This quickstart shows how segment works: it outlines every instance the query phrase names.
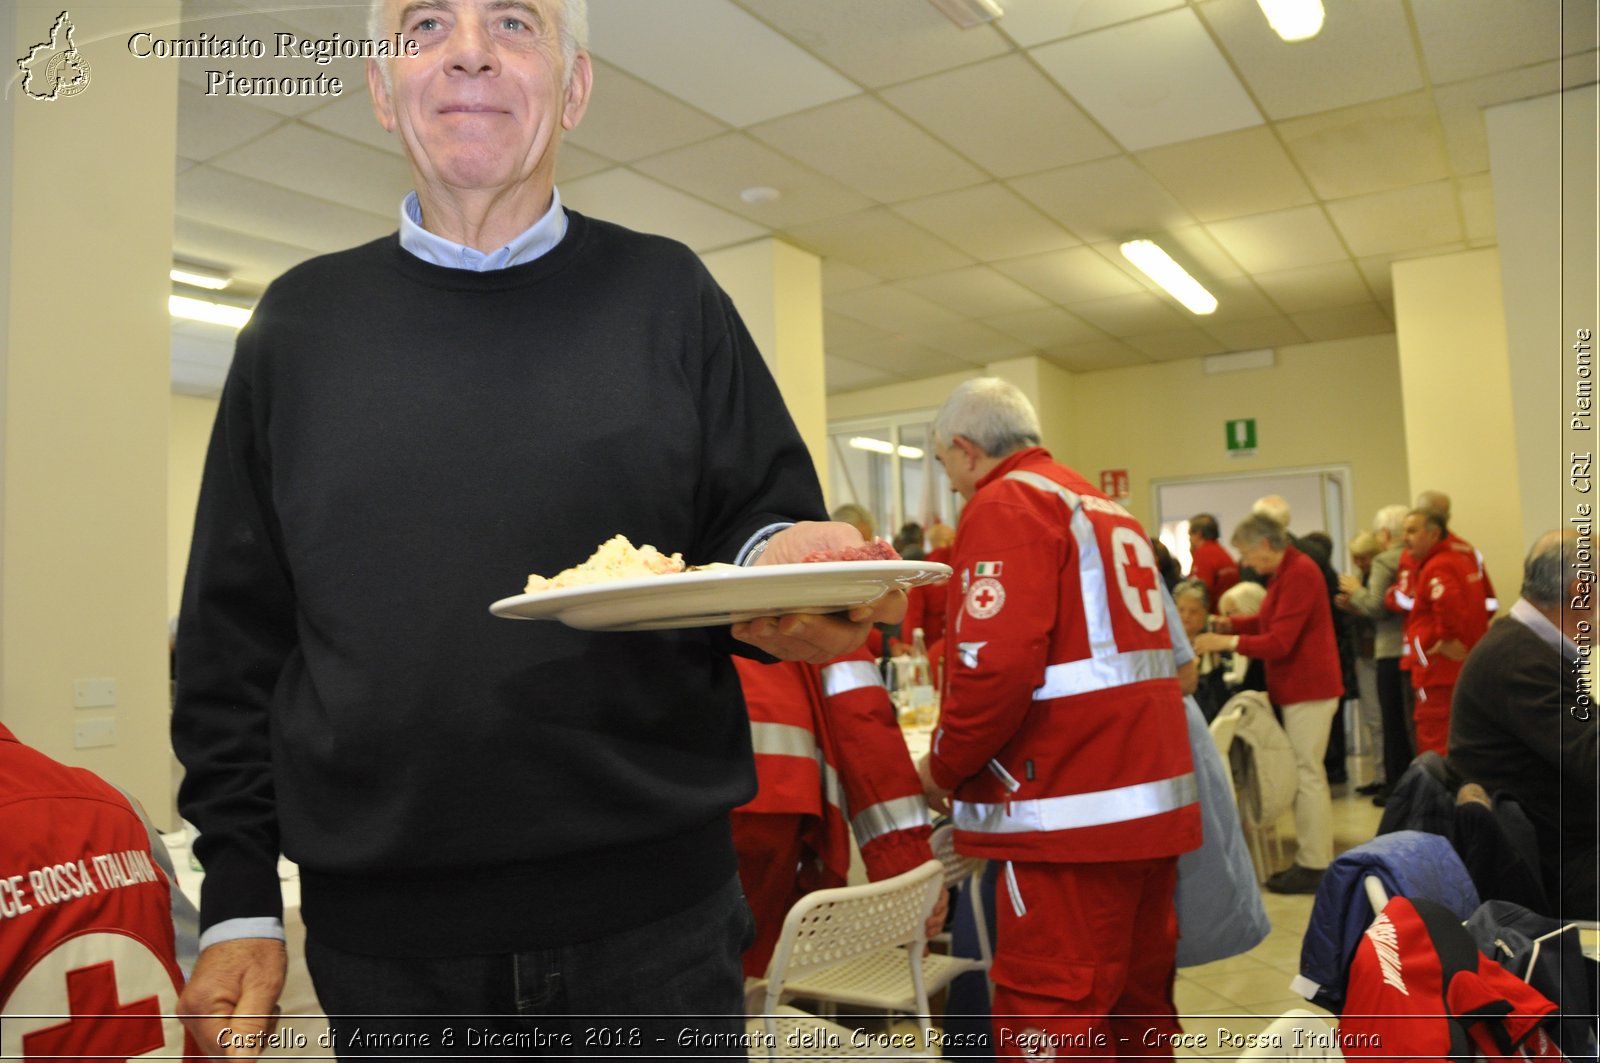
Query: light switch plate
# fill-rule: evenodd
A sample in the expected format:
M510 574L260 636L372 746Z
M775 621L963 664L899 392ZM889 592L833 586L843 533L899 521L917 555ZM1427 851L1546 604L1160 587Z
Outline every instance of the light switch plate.
M99 708L114 707L116 703L116 680L109 678L75 680L73 685L74 697L74 707L79 708Z
M115 718L103 718L79 721L74 726L74 749L82 749L113 746L117 743Z

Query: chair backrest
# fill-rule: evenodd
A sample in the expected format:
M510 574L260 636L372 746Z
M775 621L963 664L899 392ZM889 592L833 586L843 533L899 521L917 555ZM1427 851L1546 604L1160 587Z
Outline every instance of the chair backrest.
M1212 739L1219 754L1231 792L1234 786L1232 777L1230 753L1236 731L1244 712L1242 706L1236 704L1221 712L1213 718L1208 727Z
M777 1002L784 980L804 972L833 966L887 947L906 945L919 958L926 940L925 922L944 886L944 868L938 861L931 860L903 874L877 882L815 891L800 898L788 912L766 976L769 983L768 1013Z
M985 862L982 858L966 856L955 851L953 839L954 829L952 824L946 823L934 829L929 840L933 853L943 866L943 881L945 888L957 888L969 878L980 873Z

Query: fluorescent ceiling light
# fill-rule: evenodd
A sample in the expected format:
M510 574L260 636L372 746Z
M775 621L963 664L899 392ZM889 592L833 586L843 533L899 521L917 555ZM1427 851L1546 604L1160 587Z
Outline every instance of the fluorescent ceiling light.
M1279 37L1288 42L1300 41L1313 37L1321 30L1325 15L1322 0L1257 0L1270 26Z
M869 437L854 437L849 440L849 445L854 448L887 455L897 452L895 446L887 441ZM924 456L924 451L920 448L904 445L900 445L898 449L899 456L909 460L921 460Z
M965 29L996 20L1004 14L1003 10L997 0L929 0L933 5L959 27Z
M1121 253L1143 272L1193 313L1203 315L1214 312L1218 304L1216 298L1192 277L1161 248L1151 240L1136 240L1121 244Z
M252 312L251 308L193 298L174 294L169 296L169 314L174 317L219 325L239 329L249 320Z
M210 290L220 290L226 288L231 282L231 278L228 274L206 268L184 264L178 264L173 266L169 272L170 278L174 282Z

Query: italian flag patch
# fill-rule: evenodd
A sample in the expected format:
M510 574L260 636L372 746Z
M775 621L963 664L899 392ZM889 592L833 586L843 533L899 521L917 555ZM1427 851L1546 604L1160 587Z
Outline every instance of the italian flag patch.
M1002 566L1002 562L982 562L976 564L974 568L974 576L979 577L989 577L998 578L1001 574Z

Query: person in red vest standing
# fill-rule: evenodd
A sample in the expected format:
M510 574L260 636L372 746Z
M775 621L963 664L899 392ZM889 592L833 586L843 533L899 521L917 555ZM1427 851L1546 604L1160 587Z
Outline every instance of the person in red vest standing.
M1220 542L1220 532L1216 518L1210 513L1200 513L1190 519L1188 530L1191 552L1190 578L1199 580L1205 585L1209 602L1220 602L1222 595L1240 580L1239 564Z
M93 773L59 763L23 743L0 724L0 1059L65 1059L200 1056L176 1015L184 978L174 911L185 917L186 959L193 960L197 914L175 885L163 850L152 845L152 831L126 796Z
M1160 1056L1180 1029L1172 996L1177 933L1174 896L1178 855L1200 845L1199 807L1185 715L1156 561L1147 533L1127 511L1041 448L1038 416L1020 389L994 377L960 384L933 421L934 444L951 482L966 500L952 559L940 724L919 767L930 804L951 810L958 852L1003 862L992 969L994 1044L999 1056L1113 1055L1125 1042Z

